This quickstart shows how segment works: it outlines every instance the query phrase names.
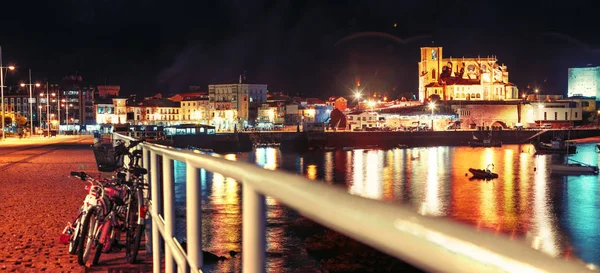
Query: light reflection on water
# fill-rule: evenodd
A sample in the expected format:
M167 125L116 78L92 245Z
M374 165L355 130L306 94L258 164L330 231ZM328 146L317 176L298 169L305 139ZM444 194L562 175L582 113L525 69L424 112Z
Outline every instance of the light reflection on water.
M576 176L566 177L550 175L550 163L561 160L561 156L531 155L531 145L506 145L501 148L443 147L383 150L332 151L308 153L303 155L285 154L274 148L261 148L249 153L225 155L226 159L252 162L266 169L281 169L300 174L310 179L346 187L350 193L368 198L388 200L409 206L424 215L443 217L474 226L478 229L521 239L532 247L555 257L574 256L593 263L600 264L600 208L598 176ZM226 257L229 250L241 251L241 185L229 178L201 171L203 218L203 241L205 249ZM267 198L267 272L289 272L300 267L306 268L317 267L317 262L307 255L302 242L291 227L299 215L272 198ZM185 165L179 162L175 162L176 198L179 205L179 215L184 215L185 197ZM468 168L484 168L493 163L500 178L491 181L469 180ZM574 159L597 165L598 159L594 144L580 144ZM206 267L206 272L240 272L240 257ZM184 230L183 218L178 219L179 230ZM184 234L178 234L178 238L183 238Z

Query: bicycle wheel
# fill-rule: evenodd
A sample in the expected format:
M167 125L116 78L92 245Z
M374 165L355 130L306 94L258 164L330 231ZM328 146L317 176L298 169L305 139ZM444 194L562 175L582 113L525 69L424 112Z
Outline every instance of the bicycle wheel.
M98 223L97 218L97 213L95 209L90 209L86 215L85 215L81 230L80 242L78 244L78 261L79 265L85 266L89 257L90 252L95 244L95 240L94 235L97 228Z
M80 238L81 220L85 215L82 211L75 221L73 225L73 232L70 237L68 250L70 254L77 254L77 250Z
M128 207L128 226L126 236L126 257L127 261L131 264L135 263L139 250L142 234L143 236L144 225L138 223L140 215L140 202L142 199L142 194L140 190L136 190L135 194L133 194L130 203Z

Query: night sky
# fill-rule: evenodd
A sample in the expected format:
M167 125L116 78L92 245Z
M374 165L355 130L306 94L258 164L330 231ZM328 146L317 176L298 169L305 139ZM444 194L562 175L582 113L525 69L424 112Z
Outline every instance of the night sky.
M489 1L460 0L454 1L286 1L186 1L65 0L61 1L17 1L3 2L0 37L5 65L14 64L20 69L6 78L10 84L26 79L28 67L32 69L34 78L55 80L65 75L78 73L86 81L93 84L121 84L124 95L134 93L148 95L158 92L177 92L185 90L188 85L199 85L205 90L210 83L234 82L245 70L248 81L269 84L269 90L309 96L347 95L356 78L360 78L361 86L377 92L388 92L391 97L417 91L417 63L419 59L419 47L429 45L444 46L444 56L469 57L496 55L500 62L508 66L511 81L522 91L528 86L541 88L542 93L566 94L568 68L590 64L599 65L600 39L594 1L571 0Z

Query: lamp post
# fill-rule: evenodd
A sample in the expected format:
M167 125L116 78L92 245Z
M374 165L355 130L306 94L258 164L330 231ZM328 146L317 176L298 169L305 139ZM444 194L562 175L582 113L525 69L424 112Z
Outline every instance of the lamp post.
M66 118L65 118L67 129L68 131L69 121L69 107L70 107L74 106L72 104L68 104L66 99L63 99L62 102L64 102L64 105L61 105L62 108L64 106L66 108L65 112Z
M356 91L355 93L355 97L357 101L358 110L360 110L360 105L361 93L360 91Z
M57 134L60 134L60 106L59 93L53 93L55 92L51 93L52 97L58 96L57 97L56 101L57 105L57 122L58 120L57 127Z
M431 102L428 107L431 111L431 129L433 132L434 128L434 124L433 117L435 107L435 103L433 102Z
M41 131L42 128L42 119L41 112L42 106L40 105L38 105L39 113L38 118L39 116L39 125Z
M39 87L40 87L40 83L32 84L31 79L31 69L29 69L29 84L27 84L21 83L20 86L23 87L28 86L29 88L30 97L29 100L30 123L30 137L32 136L33 132L33 109L32 104L33 106L32 91L32 86Z
M46 98L47 102L46 107L47 111L46 112L47 114L46 118L47 128L47 132L49 139L50 137L50 130L49 113L50 104L49 91L49 84L47 81L46 86L47 87L46 94Z
M0 90L1 96L0 96L2 112L1 119L2 117L2 140L5 140L5 116L4 95L4 75L3 71L5 67L6 68L8 73L8 70L13 70L16 68L13 66L3 67L2 60L2 54L1 45L0 47Z

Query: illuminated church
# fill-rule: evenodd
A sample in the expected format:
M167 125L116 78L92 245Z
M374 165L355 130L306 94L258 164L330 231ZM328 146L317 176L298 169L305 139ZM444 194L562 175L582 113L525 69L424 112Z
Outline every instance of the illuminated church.
M438 95L441 100L510 100L519 99L519 95L517 87L508 81L508 73L506 65L498 65L496 57L476 58L442 58L442 47L421 47L421 60L418 64L419 68L419 101L426 101L431 95Z

